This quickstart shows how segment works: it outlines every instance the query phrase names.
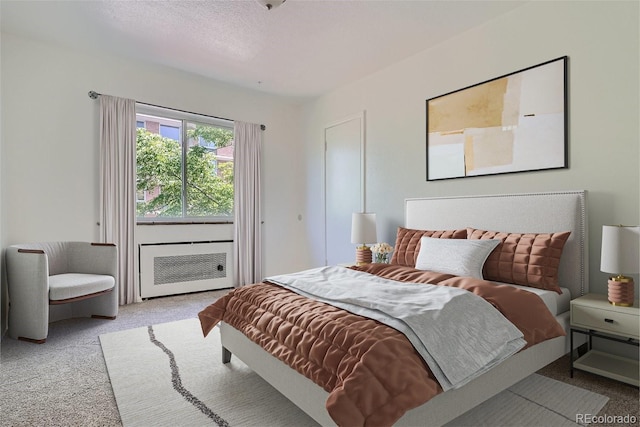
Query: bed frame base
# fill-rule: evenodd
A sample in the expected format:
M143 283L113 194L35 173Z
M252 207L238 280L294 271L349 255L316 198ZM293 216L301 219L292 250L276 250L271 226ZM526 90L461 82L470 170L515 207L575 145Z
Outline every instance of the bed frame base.
M221 359L223 364L225 364L230 363L232 354L233 353L223 346L222 349L222 357Z
M232 353L302 410L322 426L336 426L335 422L330 418L324 406L328 396L327 392L316 384L270 354L261 347L250 340L243 334L228 324L221 322L220 327L221 340L223 348L223 361L225 351Z
M450 421L559 358L568 352L566 337L557 337L525 350L511 357L493 369L459 389L449 391L438 395L426 403L407 412L395 425L400 426L440 426ZM232 353L302 410L322 426L336 426L324 407L329 393L276 358L228 324L221 322L219 326L223 348L223 362L228 363ZM563 326L568 325L568 317L566 313L558 319Z

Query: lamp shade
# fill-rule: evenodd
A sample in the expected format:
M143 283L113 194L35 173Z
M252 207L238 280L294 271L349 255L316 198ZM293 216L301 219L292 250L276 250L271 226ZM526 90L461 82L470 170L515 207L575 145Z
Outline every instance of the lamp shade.
M640 226L608 226L603 226L601 253L601 264L600 271L612 274L635 274L640 272Z
M353 213L352 216L351 242L355 244L362 244L377 243L376 217L376 213Z

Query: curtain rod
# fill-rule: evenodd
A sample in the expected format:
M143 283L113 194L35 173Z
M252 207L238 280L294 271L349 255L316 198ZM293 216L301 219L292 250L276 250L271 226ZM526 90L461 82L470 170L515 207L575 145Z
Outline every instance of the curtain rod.
M192 112L173 108L165 107L153 104L143 102L135 101L137 103L148 106L166 109L180 112L190 114L198 115L212 118L217 119L232 121L234 120L221 117ZM96 99L103 94L93 91L89 91L88 96L92 99ZM266 130L266 126L263 124L260 125L261 130Z

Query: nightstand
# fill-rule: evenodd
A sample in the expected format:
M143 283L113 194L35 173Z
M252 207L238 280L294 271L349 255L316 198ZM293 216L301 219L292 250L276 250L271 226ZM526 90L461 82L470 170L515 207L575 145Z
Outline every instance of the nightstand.
M574 369L586 371L624 382L632 385L639 386L639 361L592 349L592 338L596 337L632 345L639 347L640 329L640 311L637 300L632 307L615 306L609 303L606 295L588 294L571 301L571 328L570 333L571 346L573 350L573 333L579 333L589 336L587 353L574 361L572 353L570 357L570 373L572 378Z

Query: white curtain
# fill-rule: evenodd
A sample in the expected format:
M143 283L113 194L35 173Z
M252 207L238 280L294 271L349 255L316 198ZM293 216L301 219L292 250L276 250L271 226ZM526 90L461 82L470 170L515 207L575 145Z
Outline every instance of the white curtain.
M240 122L235 121L234 126L234 213L234 268L236 287L254 283L262 280L261 225L261 166L262 132L260 125Z
M100 221L101 227L101 238L104 242L115 243L118 248L119 278L119 301L121 305L137 302L137 295L135 288L134 263L135 257L134 234L136 214L135 210L136 150L136 109L134 100L100 95L100 141L101 209Z

